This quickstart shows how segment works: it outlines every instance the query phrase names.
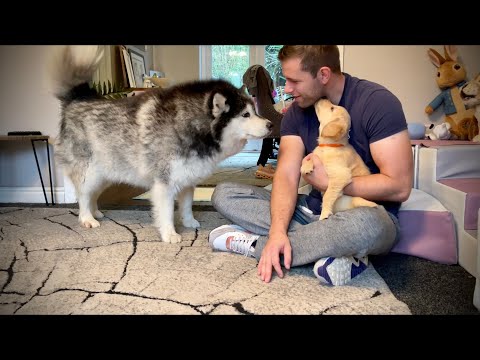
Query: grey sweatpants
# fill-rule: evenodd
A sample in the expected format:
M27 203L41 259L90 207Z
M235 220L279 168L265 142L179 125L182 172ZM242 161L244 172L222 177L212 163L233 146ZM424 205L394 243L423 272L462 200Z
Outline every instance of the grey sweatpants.
M393 247L398 240L399 228L397 219L386 211L382 205L377 208L361 207L337 213L322 221L318 221L320 215L313 215L303 210L301 206L306 206L305 199L306 195L298 195L297 205L288 229L288 235L292 249L292 266L298 266L314 262L324 257L357 256L385 254ZM225 182L217 185L212 197L212 204L219 213L232 222L256 234L261 235L255 246L255 257L259 261L263 249L267 241L271 222L270 213L270 191L259 187L229 182Z

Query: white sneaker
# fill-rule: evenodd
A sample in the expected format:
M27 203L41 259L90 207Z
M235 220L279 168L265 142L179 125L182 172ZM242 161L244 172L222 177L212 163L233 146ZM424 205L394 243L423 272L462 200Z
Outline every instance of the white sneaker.
M253 256L255 249L252 245L260 236L252 233L237 225L223 225L211 231L209 235L209 244L214 250L232 252L241 254L245 256ZM227 248L227 239L229 242L229 248Z
M336 258L332 257L326 257L319 260L315 263L313 271L316 277L323 283L338 286L344 285L368 268L368 256L360 257L347 256L345 257L340 257Z

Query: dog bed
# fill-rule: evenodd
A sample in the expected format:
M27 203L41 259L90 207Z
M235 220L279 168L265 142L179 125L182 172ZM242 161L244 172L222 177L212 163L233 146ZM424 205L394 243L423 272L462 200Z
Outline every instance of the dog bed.
M400 240L391 251L393 252L416 256L440 263L449 264L456 264L458 260L456 232L453 216L437 199L421 190L416 189L412 189L411 195L407 201L402 204L398 214L400 226Z

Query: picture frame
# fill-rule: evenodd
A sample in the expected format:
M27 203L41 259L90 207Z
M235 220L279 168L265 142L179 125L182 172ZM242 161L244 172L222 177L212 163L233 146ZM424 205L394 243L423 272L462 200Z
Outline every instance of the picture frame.
M131 49L129 49L131 60L133 72L133 76L135 81L136 87L143 87L143 78L146 73L145 59L143 55Z
M136 86L135 78L134 78L132 62L131 57L128 51L125 47L121 46L121 51L123 59L123 63L124 63L128 80L128 83L131 88L135 88Z

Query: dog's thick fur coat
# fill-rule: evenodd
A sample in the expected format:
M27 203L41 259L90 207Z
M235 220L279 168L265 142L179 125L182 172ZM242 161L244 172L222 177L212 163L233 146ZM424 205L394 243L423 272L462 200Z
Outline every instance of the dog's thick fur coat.
M104 189L113 183L125 183L150 189L155 223L163 241L175 243L181 241L181 237L174 229L174 201L177 196L183 226L198 228L200 223L193 217L192 208L194 187L205 178L210 176L220 161L241 151L248 139L261 138L269 135L272 123L256 114L253 102L245 92L222 80L197 81L178 85L165 89L153 89L136 96L115 100L109 100L98 97L88 84L102 56L97 46L66 46L59 49L52 61L51 74L55 87L55 94L61 101L62 109L60 129L55 148L56 157L75 186L79 205L79 221L83 226L93 228L101 225L96 219L103 217L97 206L97 199Z
M323 195L322 208L319 220L325 219L334 213L362 206L377 207L376 203L364 199L360 197L353 197L343 194L343 188L352 181L352 177L359 176L369 175L370 171L356 151L348 142L348 134L350 129L351 121L350 116L345 108L333 105L328 99L321 99L315 103L315 110L320 123L319 132L318 145L312 153L319 157L322 162L329 179L328 187ZM301 170L301 174L309 174L314 170L313 159L303 163Z

